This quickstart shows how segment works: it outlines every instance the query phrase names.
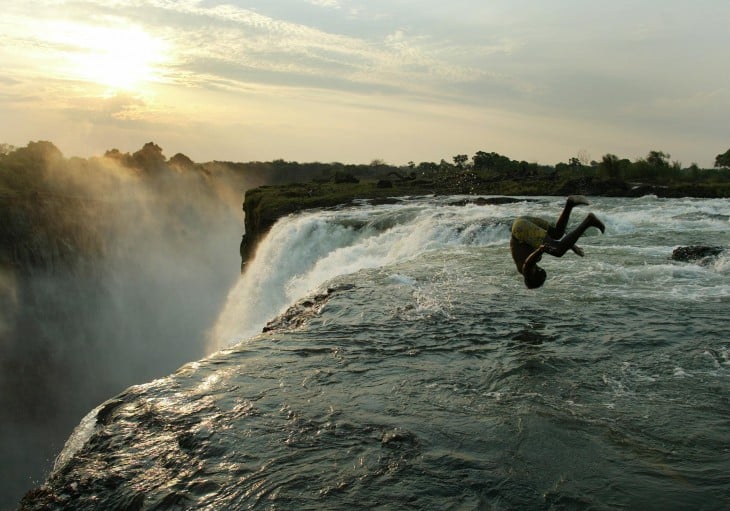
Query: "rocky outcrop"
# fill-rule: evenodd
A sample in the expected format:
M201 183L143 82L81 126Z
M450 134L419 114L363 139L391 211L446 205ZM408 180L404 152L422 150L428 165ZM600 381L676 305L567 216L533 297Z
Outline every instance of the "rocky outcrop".
M325 292L317 294L299 301L282 314L268 323L263 329L263 333L281 330L294 329L302 326L309 320L319 314L319 312L329 300L335 292L336 293L353 289L355 286L351 284L343 284L338 286L328 288Z
M693 262L701 264L706 264L714 259L724 251L724 247L716 246L695 245L693 246L681 246L674 249L671 256L672 260L684 262Z

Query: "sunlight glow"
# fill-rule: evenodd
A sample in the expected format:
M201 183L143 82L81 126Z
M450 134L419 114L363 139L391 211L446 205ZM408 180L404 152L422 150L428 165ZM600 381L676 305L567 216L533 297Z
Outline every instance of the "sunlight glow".
M59 73L70 79L78 79L106 86L114 90L142 90L145 83L161 80L160 66L167 60L167 47L164 41L153 37L138 27L130 26L107 27L62 23L57 23L46 37L56 44L61 44L65 46L64 56L59 63Z

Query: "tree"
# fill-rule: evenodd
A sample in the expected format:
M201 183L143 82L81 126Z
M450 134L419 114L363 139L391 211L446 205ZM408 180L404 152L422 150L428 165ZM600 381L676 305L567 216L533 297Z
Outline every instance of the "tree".
M153 142L149 142L131 156L139 168L148 172L157 172L164 168L166 160L162 152L162 148Z
M47 188L50 182L46 177L52 172L59 169L64 163L63 156L60 150L50 142L46 141L28 142L26 147L16 149L1 158L3 172L0 172L0 177L5 183L6 187L22 192L28 192L39 189Z
M195 164L190 158L185 155L181 153L177 153L169 160L169 164L175 168L179 170L189 170L194 168Z
M418 171L425 175L434 174L439 170L439 165L434 162L420 162L417 166Z
M44 170L49 168L63 159L61 151L52 143L48 141L38 141L36 142L30 141L26 147L16 149L6 155L6 165L13 166L21 170L28 168L39 170Z
M577 158L582 165L587 166L590 164L591 157L587 150L583 149L580 149L577 154Z
M515 177L521 178L536 177L538 174L538 165L535 163L529 163L523 160L518 163L517 172L517 176Z
M334 176L334 182L337 184L341 184L350 183L355 184L359 183L359 179L351 174L347 172L343 171L337 171Z
M616 155L608 153L602 157L602 161L598 164L600 175L605 178L610 179L620 179L622 176L622 172L621 163L619 159Z
M453 157L454 164L459 168L464 168L464 167L466 163L469 159L468 155L464 154L460 154Z
M6 143L0 143L0 156L3 156L8 154L12 152L16 149L13 145Z
M507 157L494 152L487 153L483 151L479 151L472 157L474 170L493 170L506 173L512 168L512 161Z
M133 167L135 163L133 157L128 153L121 153L118 149L114 148L105 152L104 157L113 160L126 167Z
M716 157L714 166L720 168L730 168L730 149L724 153L716 156Z
M651 166L657 168L668 168L670 155L661 151L651 150L646 158L646 162Z
M698 165L698 164L694 162L688 167L687 172L687 178L694 181L699 180L701 176L701 170Z

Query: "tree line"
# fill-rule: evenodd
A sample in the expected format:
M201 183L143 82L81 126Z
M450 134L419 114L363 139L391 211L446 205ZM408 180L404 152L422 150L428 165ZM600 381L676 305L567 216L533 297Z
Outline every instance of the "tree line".
M552 166L514 160L494 152L477 152L471 159L465 154L455 155L452 159L454 163L448 164L443 160L439 168L449 166L458 168L471 169L483 177L498 177L515 179L532 178L574 178L585 177L616 181L633 181L656 184L665 184L695 182L730 182L730 150L715 157L715 167L711 169L701 169L694 163L685 168L680 162L670 160L671 155L663 151L652 150L644 157L632 161L609 153L603 156L601 161L587 161L581 157L572 157L566 162L562 162ZM417 169L436 170L434 164L419 164Z
M49 172L59 174L74 168L91 174L101 165L112 161L121 168L141 176L158 176L169 173L198 173L202 178L223 177L241 190L257 186L313 181L342 183L360 180L374 180L386 178L398 180L430 179L467 172L482 180L491 181L507 180L518 181L531 179L548 180L592 179L666 185L681 183L730 183L730 149L716 156L714 169L700 168L694 163L687 167L676 161L665 151L652 150L644 157L631 160L607 153L598 161L588 161L584 155L569 158L567 162L547 165L512 159L496 152L477 151L471 158L465 154L455 155L448 161L416 163L412 161L405 165L391 165L378 158L366 164L354 164L288 161L281 159L265 162L258 161L242 162L218 161L196 163L180 152L168 159L160 146L151 141L133 153L110 149L102 157L66 159L53 143L46 141L37 141L20 148L0 143L0 191L39 189Z

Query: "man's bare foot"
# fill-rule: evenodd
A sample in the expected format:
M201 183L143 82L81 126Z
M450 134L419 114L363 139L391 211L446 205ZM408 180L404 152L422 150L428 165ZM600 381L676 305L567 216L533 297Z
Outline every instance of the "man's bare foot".
M589 205L588 201L584 196L580 195L572 195L567 198L568 203L572 206L583 205Z
M589 213L588 217L590 220L590 225L597 228L603 233L605 233L605 226L602 221L599 220L593 213Z

